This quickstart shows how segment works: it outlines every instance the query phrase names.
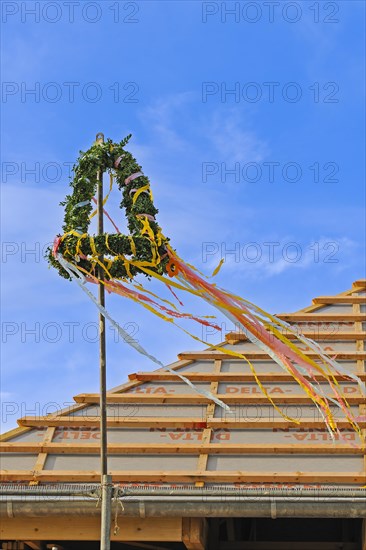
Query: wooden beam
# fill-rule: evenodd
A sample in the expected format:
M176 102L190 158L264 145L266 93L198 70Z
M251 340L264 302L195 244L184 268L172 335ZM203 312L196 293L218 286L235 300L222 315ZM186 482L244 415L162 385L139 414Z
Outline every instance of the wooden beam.
M338 295L333 296L323 296L317 297L312 300L314 304L328 305L339 304L366 304L366 296L360 295L350 295L346 296Z
M123 471L110 471L114 482L130 482L134 483L157 482L181 483L201 481L211 483L317 483L366 484L366 476L364 472L340 472L334 471L326 472L322 471L302 472L242 471L210 471L200 472L192 470L137 470L129 470ZM100 475L100 471L54 470L44 470L37 473L37 479L42 482L98 482ZM30 470L16 470L12 471L2 470L0 476L1 481L25 481L33 479L34 472ZM19 538L31 538L28 534Z
M53 540L62 541L66 540L79 541L98 541L100 536L100 517L79 516L72 516L24 517L7 518L0 525L0 539L45 540ZM118 516L118 522L120 529L116 535L111 530L111 541L164 541L171 542L182 540L182 519L177 517L167 517L162 521L158 521L154 518L139 518ZM100 473L96 473L96 478L100 479Z
M145 427L164 428L185 428L200 429L206 427L206 422L202 420L202 417L172 417L168 418L164 417L119 417L121 418L107 417L108 427L115 428L141 428ZM65 427L73 427L75 428L86 427L90 428L99 427L99 417L95 416L90 418L81 416L44 417L34 416L28 416L17 420L21 426L42 427L48 426Z
M154 394L133 393L129 394L107 394L107 403L111 404L132 403L159 404L208 404L212 402L210 398L197 393L191 394ZM219 399L228 404L271 404L265 395L259 393L259 388L257 394L216 394ZM291 404L311 404L311 398L305 394L296 394L290 395L276 394L273 398L276 403ZM99 394L80 394L74 397L75 401L79 403L97 404L99 401ZM361 395L351 395L346 397L349 404L362 404L366 403L366 397Z
M333 331L328 332L324 331L319 331L314 329L313 331L304 331L300 333L304 336L316 340L326 340L324 341L332 340L341 341L366 340L366 332L362 331L341 332ZM235 342L240 341L249 341L247 337L243 333L237 332L228 332L226 335L226 340ZM284 331L282 334L288 338L288 339L293 340L297 338L296 335L289 332ZM272 334L270 330L268 331Z
M199 518L182 518L182 541L188 550L206 550L207 532L207 523L205 518Z
M255 378L253 373L233 372L218 373L204 372L185 372L184 376L188 379L195 382L255 382ZM178 381L177 376L172 373L166 372L139 372L128 375L130 377L144 382L149 381ZM266 373L257 373L257 377L263 382L294 382L293 375L283 372L268 372ZM337 381L346 382L349 384L356 384L352 379L348 379L343 375L335 374L334 377ZM326 377L321 375L317 375L316 380L320 381L325 381ZM360 379L366 381L366 373L357 374ZM303 377L307 379L311 379L308 375Z
M363 322L366 321L366 314L346 314L316 313L318 314L310 313L283 313L275 315L285 321L294 323L299 322L317 322L321 323L330 322L346 323L350 322L359 321Z
M259 444L228 443L224 442L216 443L208 442L204 443L122 443L108 443L108 453L120 455L137 454L206 454L266 454L312 454L366 455L366 448L354 447L349 444L342 444L334 445L333 443L325 444L318 443L314 445L310 444ZM51 443L47 444L41 443L15 442L17 443L0 443L0 452L9 453L35 453L39 452L47 454L98 454L100 450L99 443Z
M213 428L218 429L228 428L235 429L254 429L256 430L263 429L325 429L324 421L313 420L309 418L300 419L300 424L282 419L276 419L270 420L258 418L257 420L248 420L234 417L233 419L223 418L225 419L208 419L207 425ZM352 429L351 424L347 421L341 420L337 420L337 427L340 429ZM366 421L360 421L358 424L360 428L366 428Z
M264 419L260 418L247 420L239 417L237 418L234 413L230 419L210 418L204 421L198 417L193 418L181 417L173 417L169 418L163 417L120 418L118 419L111 417L108 421L108 427L131 428L177 428L204 429L208 427L219 429L225 428L244 429L282 429L293 428L297 429L301 428L324 429L324 422L305 418L300 420L300 425L280 418L276 419ZM79 417L68 417L64 417L54 418L24 417L18 421L28 426L38 427L47 426L78 427L99 427L98 417L91 418ZM352 429L351 423L346 420L337 420L337 426L341 429ZM358 425L362 428L366 428L366 421L360 421Z
M241 357L234 356L218 351L188 351L177 354L181 358L191 358L192 360L209 361L215 360L238 361L244 361ZM358 352L343 351L333 350L327 354L334 357L338 360L366 360L366 351ZM258 351L249 351L243 350L239 352L249 359L256 360L264 360L273 361L266 352ZM307 356L313 358L317 358L319 355L315 352L309 352L305 350L300 350Z

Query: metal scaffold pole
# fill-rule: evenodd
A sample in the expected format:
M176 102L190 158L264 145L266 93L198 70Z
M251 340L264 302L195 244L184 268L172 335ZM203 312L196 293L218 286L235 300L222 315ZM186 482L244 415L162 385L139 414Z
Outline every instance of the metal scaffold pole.
M111 510L112 488L112 477L108 475L107 452L107 419L106 396L106 343L105 318L101 312L99 315L99 345L100 367L100 450L101 472L101 527L100 550L110 550L110 545ZM97 203L98 235L104 234L103 213L103 171L99 170L97 175L98 183ZM105 308L105 303L104 272L100 264L103 264L103 256L99 256L99 263L98 269L99 281L98 296L100 305ZM96 137L96 143L102 144L104 141L104 134L98 133Z

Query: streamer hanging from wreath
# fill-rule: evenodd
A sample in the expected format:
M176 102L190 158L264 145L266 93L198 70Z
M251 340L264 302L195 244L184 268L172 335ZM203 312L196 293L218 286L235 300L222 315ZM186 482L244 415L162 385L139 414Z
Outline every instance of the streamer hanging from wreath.
M361 418L354 415L337 380L337 374L358 383L362 393L365 393L364 383L355 375L326 354L317 343L301 334L295 328L248 301L212 283L210 279L180 258L159 226L156 219L158 211L155 206L149 180L133 156L125 148L131 136L129 135L118 144L109 139L103 143L96 143L88 151L81 154L74 168L74 177L71 183L72 192L61 204L65 209L63 232L55 238L54 244L47 254L48 261L65 279L76 280L81 287L87 283L101 283L98 277L99 267L104 271L103 283L107 291L131 299L165 321L173 324L196 340L231 357L239 358L247 362L260 389L280 415L290 421L301 425L301 421L287 415L281 410L262 384L254 366L243 353L210 344L183 328L177 321L188 319L198 324L219 329L212 316L199 317L182 310L182 303L177 296L177 292L186 292L205 301L240 327L247 338L272 358L284 371L290 375L318 409L331 436L343 437L337 426L335 409L339 409L357 433L361 434L358 423ZM90 222L94 215L93 206L98 183L97 174L99 170L110 173L110 188L103 202L105 207L115 179L122 196L120 208L125 210L129 235L122 234L105 209L104 212L115 228L116 233L93 235L89 233ZM169 290L175 301L165 299L153 293L136 280L138 273L157 280ZM208 392L203 392L185 379L195 390L206 395L225 409L230 409L227 405ZM139 346L139 350L162 367L161 362ZM308 356L299 346L300 342L313 352L314 358ZM221 268L221 261L213 276ZM120 329L118 323L110 319ZM323 384L318 383L321 377Z

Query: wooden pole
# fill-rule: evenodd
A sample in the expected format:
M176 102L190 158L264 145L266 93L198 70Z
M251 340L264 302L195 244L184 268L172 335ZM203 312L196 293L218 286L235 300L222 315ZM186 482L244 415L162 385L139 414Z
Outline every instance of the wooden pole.
M111 496L112 489L111 476L108 476L107 451L107 402L106 395L107 391L106 382L106 334L105 329L106 325L104 316L101 312L99 315L99 345L100 367L100 450L101 472L101 537L100 546L101 550L110 550L110 544L111 506ZM104 234L103 213L103 172L100 168L97 175L98 184L97 203L98 235ZM98 295L100 306L105 307L104 271L99 264L98 269L99 280ZM100 144L104 143L104 134L98 133L96 137L96 143ZM102 254L98 259L102 265L104 260Z

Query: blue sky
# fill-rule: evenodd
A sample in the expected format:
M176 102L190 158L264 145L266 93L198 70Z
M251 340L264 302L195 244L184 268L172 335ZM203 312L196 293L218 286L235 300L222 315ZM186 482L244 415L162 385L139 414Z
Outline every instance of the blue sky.
M1 389L4 426L13 428L19 415L47 412L70 401L74 394L98 390L98 347L95 336L96 311L77 287L58 277L42 258L42 250L61 229L63 211L59 204L68 191L69 169L80 149L87 150L100 130L116 141L132 132L130 148L151 180L161 225L182 257L209 275L223 256L226 260L216 282L273 312L292 311L307 306L313 296L341 292L365 275L364 248L365 219L364 36L365 3L361 1L319 2L235 2L166 1L106 2L74 2L73 9L65 2L2 2L2 78L2 350ZM199 347L194 341L127 301L115 296L108 298L108 310L139 342L166 363L174 361L178 352ZM108 331L108 387L124 382L128 373L155 368ZM184 299L186 310L211 314L203 304ZM124 217L117 209L118 195L110 198L110 209L116 219ZM221 334L205 334L209 342L221 341Z

